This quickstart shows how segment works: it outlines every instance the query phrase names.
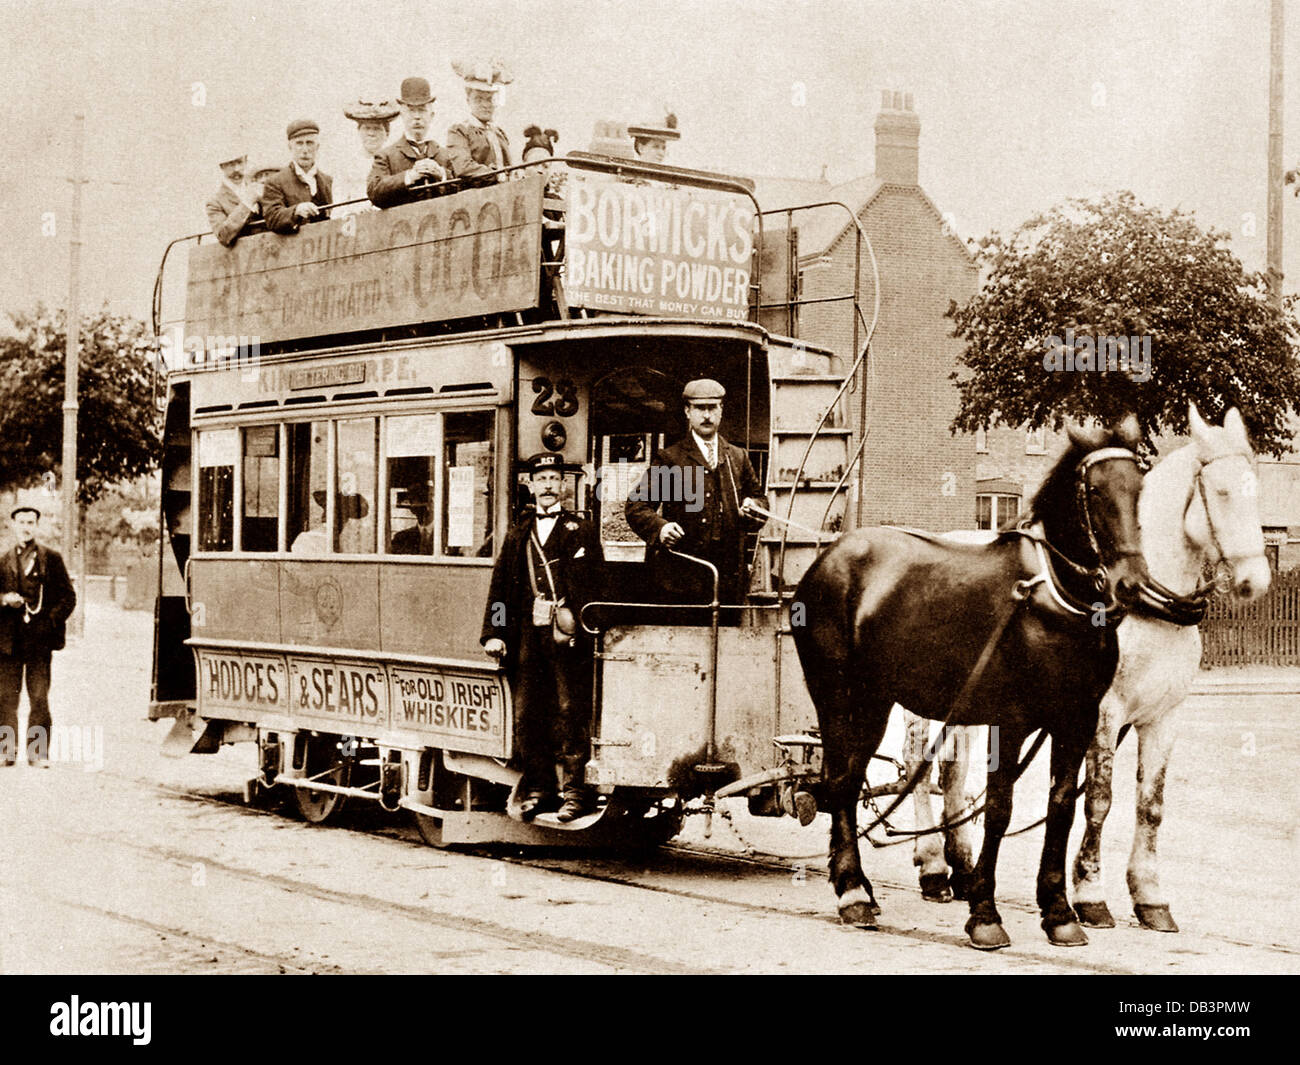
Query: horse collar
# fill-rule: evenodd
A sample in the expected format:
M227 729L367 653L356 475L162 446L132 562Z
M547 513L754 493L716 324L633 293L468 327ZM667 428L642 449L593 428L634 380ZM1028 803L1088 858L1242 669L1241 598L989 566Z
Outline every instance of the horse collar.
M1040 612L1060 617L1075 618L1091 616L1098 607L1079 600L1068 592L1061 584L1049 557L1046 540L1040 522L1028 528L1018 527L1016 531L1029 543L1022 545L1022 561L1031 574L1029 578L1018 581L1013 585L1011 596L1016 600L1030 599L1032 606ZM1112 605L1105 607L1108 613L1119 608Z

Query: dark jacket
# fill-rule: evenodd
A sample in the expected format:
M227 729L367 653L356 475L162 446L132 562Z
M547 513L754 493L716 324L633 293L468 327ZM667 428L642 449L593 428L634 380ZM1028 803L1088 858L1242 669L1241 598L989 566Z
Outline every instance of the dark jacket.
M40 610L24 623L24 608L0 606L0 655L14 655L35 656L65 647L66 621L76 606L76 595L59 552L38 544L34 575L38 580L41 588L37 602L28 601L31 607L39 604ZM0 558L0 597L9 592L22 592L17 549L11 546Z
M490 173L496 169L488 131L474 122L466 122L451 126L447 132L447 150L450 156L452 173L456 177L476 176ZM510 167L512 163L507 135L499 126L490 125L491 133L496 136L503 167Z
M662 589L675 599L697 599L708 576L702 567L674 558L660 542L660 529L674 521L684 529L685 537L674 550L710 560L718 567L723 601L738 601L748 592L748 567L744 551L744 533L761 527L763 521L743 518L738 511L746 496L763 501L764 493L745 451L719 437L718 466L711 471L691 434L654 455L651 465L628 497L625 512L630 528L647 543L646 560L652 576Z
M404 136L376 153L367 182L367 194L378 207L386 208L426 198L431 194L427 189L413 189L405 184L405 174L421 156ZM453 176L451 171L452 161L448 152L434 141L429 139L425 157L434 161L443 172L438 178L425 179L431 182L447 180Z
M311 195L309 187L299 178L292 165L288 165L274 174L265 181L261 207L268 229L280 233L296 233L302 222L294 215L293 208L302 202L312 202L322 207L332 201L332 178L317 169L317 192L315 196ZM315 221L323 220L329 213L324 211Z
M530 507L522 519L511 526L494 565L479 643L495 638L504 640L507 647L505 666L510 673L518 662L524 624L531 625L534 594L528 569L527 550L536 523ZM558 594L577 617L582 606L596 598L603 553L596 528L589 520L563 509L543 547ZM543 567L535 565L538 588L546 592L546 577ZM578 638L580 644L586 643L579 625Z

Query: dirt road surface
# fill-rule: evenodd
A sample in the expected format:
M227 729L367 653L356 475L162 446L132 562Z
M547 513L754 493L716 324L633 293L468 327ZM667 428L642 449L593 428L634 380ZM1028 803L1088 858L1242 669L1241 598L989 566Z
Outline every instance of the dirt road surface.
M863 852L883 910L880 932L840 927L825 877L826 817L809 826L749 817L740 802L706 836L702 817L691 817L676 844L639 859L501 850L441 851L426 847L406 820L363 808L338 827L317 827L239 804L243 782L255 772L250 745L173 761L158 753L169 724L146 722L151 618L102 601L90 603L86 634L55 659L53 702L56 725L77 726L84 740L79 756L44 769L0 769L0 971L11 973L767 973L771 972L1216 973L1300 971L1300 916L1296 912L1300 747L1294 695L1204 695L1188 701L1167 792L1161 875L1182 934L1141 931L1129 911L1123 876L1132 829L1135 744L1127 743L1116 760L1116 799L1104 852L1109 901L1120 927L1092 933L1085 949L1053 949L1042 936L1032 900L1041 830L1007 841L1000 865L999 899L1013 947L990 957L964 945L965 904L935 905L921 900L908 846ZM1042 814L1047 769L1037 763L1017 788L1016 826Z

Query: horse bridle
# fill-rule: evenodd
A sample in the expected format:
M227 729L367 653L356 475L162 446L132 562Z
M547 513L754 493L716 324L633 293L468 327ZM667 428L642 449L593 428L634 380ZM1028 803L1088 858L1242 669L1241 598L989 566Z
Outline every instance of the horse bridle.
M1099 595L1106 593L1108 585L1108 571L1102 560L1102 553L1091 514L1089 473L1094 466L1109 461L1129 461L1139 466L1138 456L1131 449L1120 447L1107 447L1088 452L1076 466L1078 503L1090 549L1098 561L1096 567L1088 567L1070 558L1044 536L1031 531L1032 517L1028 515L1015 527L1014 532L1042 546L1079 577L1089 580ZM1116 545L1113 553L1120 558L1140 556L1142 551L1137 545ZM1115 616L1119 605L1110 596L1104 605L1106 610ZM1079 613L1091 612L1080 608Z

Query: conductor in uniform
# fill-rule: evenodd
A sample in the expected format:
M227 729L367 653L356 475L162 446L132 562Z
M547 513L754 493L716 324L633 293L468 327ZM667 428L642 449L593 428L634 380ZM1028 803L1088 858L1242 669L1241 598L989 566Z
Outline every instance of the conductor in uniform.
M35 507L19 506L10 513L16 544L0 558L0 766L14 765L18 724L17 710L25 676L29 705L29 715L26 751L30 765L46 766L51 724L48 697L50 685L52 652L64 648L66 621L75 607L76 597L60 553L35 542L35 533L41 514Z
M649 467L629 496L624 512L629 525L647 544L646 562L664 598L673 603L709 603L712 591L711 575L702 566L670 554L670 550L709 560L719 571L719 602L730 605L742 602L749 587L749 571L744 549L745 533L761 527L765 520L751 509L762 505L763 489L744 450L726 441L719 432L726 389L714 379L694 379L682 392L689 433L680 441L656 453Z
M599 536L592 522L561 506L562 476L560 455L545 453L534 456L529 462L534 503L509 530L494 565L480 640L486 653L504 663L514 694L516 737L522 770L520 814L529 821L539 813L558 808L557 819L566 823L596 810L595 794L583 781L589 751L592 645L575 622L583 605L592 599L603 556ZM564 768L562 803L556 802L556 762Z

